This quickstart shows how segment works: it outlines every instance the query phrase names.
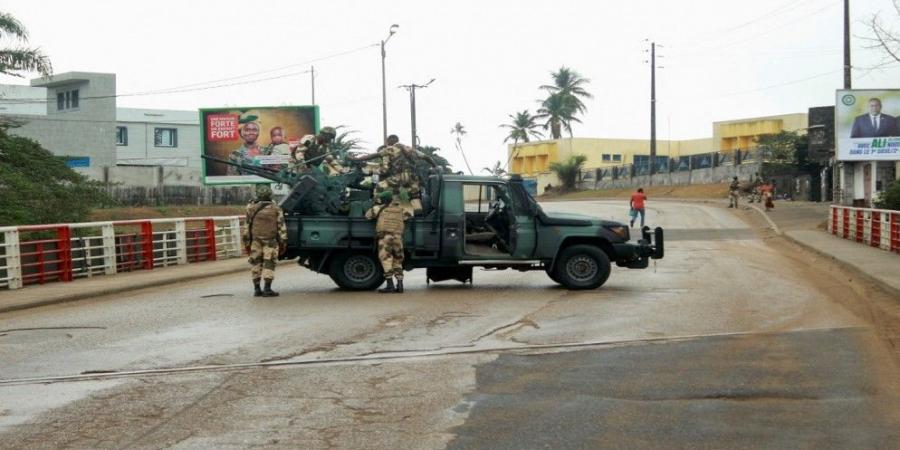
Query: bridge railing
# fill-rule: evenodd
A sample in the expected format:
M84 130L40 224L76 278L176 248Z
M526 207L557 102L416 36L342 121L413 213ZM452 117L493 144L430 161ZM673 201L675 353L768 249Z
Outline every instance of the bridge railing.
M50 282L70 282L76 279L170 266L237 257L242 255L241 236L242 216L217 216L168 219L137 220L0 227L0 288L17 289L30 284L44 284Z
M888 251L900 253L900 211L849 207L832 204L828 222L828 231L834 235Z

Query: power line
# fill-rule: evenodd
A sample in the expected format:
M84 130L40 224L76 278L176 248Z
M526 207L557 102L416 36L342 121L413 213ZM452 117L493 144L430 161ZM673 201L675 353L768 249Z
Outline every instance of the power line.
M275 76L236 82L205 86L205 84L236 80L262 74L276 72L289 68L304 65L311 63L335 58L358 52L378 45L374 44L322 57L275 68L227 78L155 90L111 95L82 97L78 101L126 97L173 94L199 91L250 84L280 79L312 72L309 69ZM0 104L29 104L52 103L55 99L39 98L21 98L19 99L0 99Z

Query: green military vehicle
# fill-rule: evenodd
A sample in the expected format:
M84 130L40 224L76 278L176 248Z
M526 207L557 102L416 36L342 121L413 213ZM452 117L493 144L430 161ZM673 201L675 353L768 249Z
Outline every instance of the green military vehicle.
M471 283L474 267L500 270L543 271L554 281L570 289L594 289L604 284L611 274L611 264L632 269L648 268L650 259L661 259L664 254L663 230L644 228L640 239L632 243L628 226L622 223L569 214L546 214L527 192L519 176L499 177L432 174L427 176L421 199L423 209L407 222L404 235L405 269L425 268L428 282L452 280ZM313 271L329 275L339 287L351 290L372 290L383 284L383 272L376 253L375 221L364 218L365 211L371 206L371 192L359 185L363 175L352 173L335 177L312 173L289 179L272 171L242 166L244 171L292 185L293 189L281 202L288 231L288 244L283 259L298 258L299 263Z

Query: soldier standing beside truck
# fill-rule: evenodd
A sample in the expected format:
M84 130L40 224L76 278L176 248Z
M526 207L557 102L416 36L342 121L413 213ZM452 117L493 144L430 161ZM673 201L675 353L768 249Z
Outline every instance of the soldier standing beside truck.
M255 297L275 297L280 295L271 289L278 256L285 252L287 243L287 232L283 212L279 206L272 201L272 191L268 185L259 185L256 190L257 196L256 200L247 205L246 214L246 225L242 238L245 249L248 254ZM261 280L265 281L265 288L261 289Z
M380 197L382 204L376 204L366 212L366 219L376 219L376 236L378 240L378 257L383 267L385 282L385 286L377 291L381 293L404 293L403 278L403 263L404 259L403 236L405 226L404 221L412 216L409 211L402 207L397 196L393 196L389 193L382 193ZM393 283L396 278L396 285Z

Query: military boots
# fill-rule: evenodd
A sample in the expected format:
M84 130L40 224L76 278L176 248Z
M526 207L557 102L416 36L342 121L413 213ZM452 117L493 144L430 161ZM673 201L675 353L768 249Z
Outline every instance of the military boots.
M262 293L262 297L276 297L280 295L278 292L272 290L271 288L272 280L267 279L266 281L265 279L265 287Z
M380 293L391 293L395 292L395 286L392 278L386 278L386 285L382 288L377 291Z
M259 279L255 279L253 280L254 290L254 297L258 297L263 296L263 291L261 290L260 281Z
M395 292L398 293L402 293L404 292L403 279L398 277Z

